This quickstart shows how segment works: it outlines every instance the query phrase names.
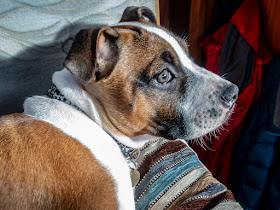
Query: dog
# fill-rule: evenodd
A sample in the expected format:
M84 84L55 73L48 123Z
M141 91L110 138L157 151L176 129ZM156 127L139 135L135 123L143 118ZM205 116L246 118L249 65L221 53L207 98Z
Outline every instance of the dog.
M171 140L180 139L188 140L198 138L217 129L226 122L233 110L238 94L237 86L195 64L190 57L187 42L165 29L156 25L156 19L152 11L145 7L130 7L125 10L119 23L109 26L81 30L76 36L64 63L65 68L53 74L53 87L46 96L32 96L24 101L24 114L11 114L0 119L0 209L135 209L129 165L122 153L118 143L133 148L141 148L147 141L161 137Z

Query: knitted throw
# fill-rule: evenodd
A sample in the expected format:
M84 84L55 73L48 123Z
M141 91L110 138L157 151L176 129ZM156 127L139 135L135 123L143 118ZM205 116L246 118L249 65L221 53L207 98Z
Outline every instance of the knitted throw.
M148 143L141 149L140 156L135 162L137 163L140 174L140 180L135 189L135 195L136 209L140 210L151 209L157 210L166 209L236 209L243 209L235 200L231 192L222 184L217 181L203 164L199 160L195 152L190 148L186 142L181 140L171 141L160 139Z

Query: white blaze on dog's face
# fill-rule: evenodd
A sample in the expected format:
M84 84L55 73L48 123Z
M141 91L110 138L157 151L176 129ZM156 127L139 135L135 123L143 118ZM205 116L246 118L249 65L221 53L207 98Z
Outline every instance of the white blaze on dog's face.
M233 109L239 89L231 83L193 63L188 54L187 43L166 30L144 20L136 22L123 22L112 26L99 29L84 30L78 34L68 55L65 65L82 83L83 88L88 92L98 109L104 123L112 133L132 137L144 134L149 134L170 139L191 139L200 137L218 128L227 120Z

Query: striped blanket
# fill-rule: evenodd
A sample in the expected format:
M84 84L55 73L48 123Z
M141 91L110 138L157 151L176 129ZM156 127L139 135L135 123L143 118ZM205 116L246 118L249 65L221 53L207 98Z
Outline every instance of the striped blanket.
M160 139L159 140L148 142L140 151L140 156L134 161L137 165L137 169L140 173L140 180L135 188L135 195L136 209L140 210L151 209L159 210L164 209L243 209L235 200L231 192L222 184L217 181L203 164L199 160L195 152L190 148L186 142L181 140L171 141Z

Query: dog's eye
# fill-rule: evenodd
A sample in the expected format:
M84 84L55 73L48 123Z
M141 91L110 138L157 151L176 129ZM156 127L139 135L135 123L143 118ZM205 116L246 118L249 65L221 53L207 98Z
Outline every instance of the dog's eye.
M167 83L172 79L172 75L168 69L164 69L157 77L156 80L158 83L163 84Z

